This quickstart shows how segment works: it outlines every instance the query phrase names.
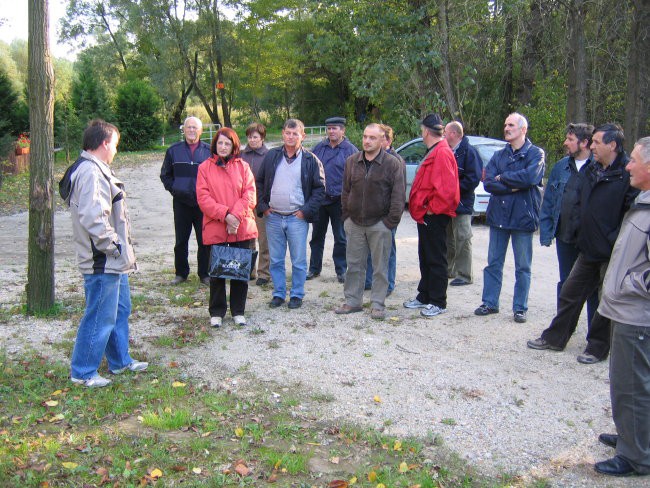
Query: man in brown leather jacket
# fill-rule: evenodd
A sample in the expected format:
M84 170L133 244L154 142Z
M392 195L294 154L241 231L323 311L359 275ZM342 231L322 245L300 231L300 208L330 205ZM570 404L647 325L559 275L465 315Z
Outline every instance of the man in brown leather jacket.
M347 271L344 288L345 304L335 311L338 314L347 314L362 311L363 295L368 252L372 254L373 274L371 294L371 318L382 320L385 316L385 308L384 303L388 287L387 271L392 239L392 231L399 223L404 209L405 195L405 186L403 166L398 158L387 153L382 147L384 140L384 132L378 124L370 124L365 128L363 136L363 151L350 156L346 161L341 199L342 207L342 217L348 242L346 251Z

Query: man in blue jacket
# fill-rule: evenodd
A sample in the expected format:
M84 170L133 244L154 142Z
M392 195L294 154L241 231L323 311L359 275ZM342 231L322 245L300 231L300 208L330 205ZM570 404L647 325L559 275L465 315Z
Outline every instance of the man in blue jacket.
M327 191L312 226L312 237L310 242L311 254L308 274L306 279L310 280L320 275L322 267L323 254L328 224L331 220L332 231L334 242L332 257L337 277L339 283L345 283L346 263L346 237L341 216L341 196L343 173L347 157L359 151L345 136L345 129L346 119L342 117L332 117L325 120L327 138L317 144L312 151L323 164L327 186Z
M468 285L473 282L472 261L472 233L471 222L474 205L475 195L474 191L479 184L482 174L482 161L476 149L470 145L469 140L464 134L462 124L457 121L452 121L445 126L445 137L454 154L458 167L458 172L460 192L460 201L456 211L456 217L452 217L451 224L447 228L447 248L448 276L453 278L449 286L459 286Z
M490 230L488 257L488 264L484 269L484 284L482 296L482 305L475 310L476 315L483 316L499 312L499 299L502 283L503 267L508 245L511 238L515 264L515 283L513 301L514 320L519 323L527 322L528 299L531 277L532 249L532 238L539 225L539 210L541 202L541 193L540 189L545 166L545 156L543 150L532 144L526 137L528 124L526 118L518 113L512 113L506 118L504 126L504 138L508 143L504 148L494 154L486 167L484 187L491 194L486 217Z
M264 216L270 255L270 272L274 287L272 299L268 305L272 308L277 308L286 301L286 280L285 259L288 246L292 265L292 283L288 308L295 309L302 307L307 269L306 251L309 222L313 222L318 212L325 194L325 177L322 163L314 154L302 148L302 142L305 136L304 125L299 119L288 119L285 123L282 132L283 145L270 150L265 157L256 177L257 195L258 202L256 208L258 216Z
M196 180L199 165L211 156L210 146L199 139L202 133L202 122L197 117L188 117L183 124L183 129L185 140L171 145L166 152L162 166L160 177L166 190L170 192L173 197L173 204L175 235L175 277L170 284L177 285L187 280L190 270L188 259L188 244L192 229L194 228L198 248L197 255L199 278L202 284L209 286L208 268L209 264L209 246L204 246L202 239L202 227L203 215L198 205L196 197Z
M585 171L592 160L590 148L593 129L592 125L581 123L572 123L567 126L564 144L567 156L560 160L554 165L545 188L540 214L540 244L549 247L555 238L559 269L559 281L557 285L557 291L558 303L561 287L568 277L579 253L576 243L579 226L579 195L580 175L584 175ZM598 306L598 295L595 291L589 298L587 304L587 319L590 324L591 319Z
M625 213L630 207L639 190L630 186L630 175L624 170L629 158L623 149L624 135L622 128L616 124L609 123L595 128L591 146L594 162L588 165L584 175L580 176L580 188L578 205L580 222L577 238L577 245L580 251L569 276L561 289L556 315L538 339L527 341L529 349L563 351L576 328L580 312L587 298L600 287ZM588 329L586 349L577 357L578 363L591 364L607 359L610 347L610 320L595 312Z

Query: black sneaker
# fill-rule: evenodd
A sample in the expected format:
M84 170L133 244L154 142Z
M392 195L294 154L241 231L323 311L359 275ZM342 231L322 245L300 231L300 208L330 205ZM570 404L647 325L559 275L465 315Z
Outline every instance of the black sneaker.
M499 309L490 307L485 304L483 304L480 306L474 311L475 315L482 316L499 313Z
M291 297L289 302L288 304L288 308L292 309L296 309L301 307L302 305L302 299L297 297Z
M514 321L518 323L525 323L527 320L527 313L524 311L515 311L514 314Z
M273 297L271 301L269 303L269 307L272 308L276 308L284 304L285 300L279 297Z
M312 280L312 279L317 277L320 276L320 272L310 271L309 271L306 276L306 280Z

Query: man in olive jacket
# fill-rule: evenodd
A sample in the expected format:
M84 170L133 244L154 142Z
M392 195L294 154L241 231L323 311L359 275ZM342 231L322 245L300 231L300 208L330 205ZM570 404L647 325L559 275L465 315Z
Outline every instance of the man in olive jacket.
M388 262L391 250L392 238L392 230L399 224L404 209L405 193L405 186L403 164L398 158L387 153L382 147L385 138L383 129L377 124L370 124L365 128L363 136L363 150L347 158L343 178L343 185L341 197L342 217L347 238L346 258L348 267L344 286L345 303L334 313L347 314L362 311L362 304L368 253L372 254L373 276L371 294L371 318L382 320L385 316L385 302L388 286Z

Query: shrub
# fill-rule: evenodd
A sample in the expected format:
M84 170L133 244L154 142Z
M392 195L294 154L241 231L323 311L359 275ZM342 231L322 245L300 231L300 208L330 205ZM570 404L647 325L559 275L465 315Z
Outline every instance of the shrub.
M162 124L157 114L161 104L160 99L151 85L143 80L135 80L124 83L118 89L115 105L117 125L121 134L121 148L125 150L139 150L153 147L162 133Z

